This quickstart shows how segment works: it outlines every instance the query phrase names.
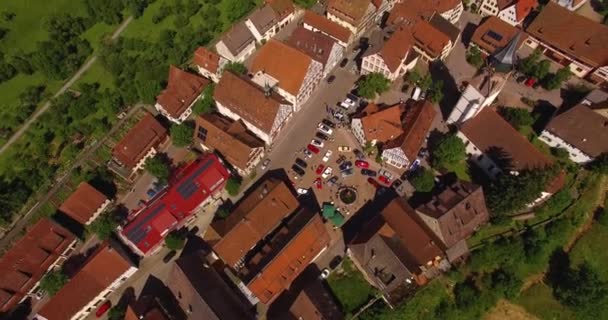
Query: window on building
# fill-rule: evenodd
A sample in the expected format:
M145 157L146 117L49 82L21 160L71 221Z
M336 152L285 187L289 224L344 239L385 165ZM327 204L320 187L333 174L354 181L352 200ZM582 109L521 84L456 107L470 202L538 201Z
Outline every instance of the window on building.
M209 132L203 127L199 127L197 135L200 140L205 141L206 141L207 132Z

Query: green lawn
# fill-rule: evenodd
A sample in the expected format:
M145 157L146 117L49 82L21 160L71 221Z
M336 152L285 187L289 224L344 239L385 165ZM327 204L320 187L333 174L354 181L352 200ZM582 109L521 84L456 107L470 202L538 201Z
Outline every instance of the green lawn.
M451 172L454 172L459 179L466 181L471 181L471 177L469 171L469 167L466 161L462 161L454 164L449 164L445 166L445 169Z
M570 256L573 265L577 265L585 261L601 276L604 281L608 281L608 250L606 250L606 245L608 242L608 227L595 223L591 229L580 239L578 241L572 250Z
M328 279L328 283L330 287L342 306L343 311L346 313L352 313L367 303L374 294L374 290L367 282L362 275L353 264L351 260L345 259L342 265L342 270L333 272Z
M522 293L514 302L522 306L530 313L544 320L559 320L576 319L576 316L573 311L563 306L553 297L551 288L544 284L537 284Z
M75 83L74 87L78 88L79 85L87 83L99 83L101 89L108 88L113 89L115 86L113 82L112 75L103 67L99 61L98 61L92 65L90 69L86 71L80 79Z
M81 36L81 38L86 39L91 45L95 52L100 48L103 41L109 40L112 34L116 28L116 26L110 25L103 23L98 23L90 28L85 32Z

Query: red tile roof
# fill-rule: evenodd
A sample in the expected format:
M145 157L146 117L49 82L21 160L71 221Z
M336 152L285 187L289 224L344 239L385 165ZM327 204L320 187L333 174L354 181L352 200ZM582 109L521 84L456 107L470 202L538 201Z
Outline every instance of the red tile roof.
M108 199L105 195L100 192L86 182L82 182L78 187L62 204L59 209L61 211L81 224L86 224L96 212Z
M207 85L211 83L209 80L182 70L172 65L171 64L166 90L165 88L157 98L157 103L161 105L168 114L175 118L179 118L188 108L202 92Z
M505 47L520 30L517 28L512 26L496 16L490 16L483 21L474 31L471 41L483 50L490 54L494 53L498 49ZM523 35L520 40L520 45L528 37ZM496 38L497 34L501 38Z
M384 149L388 149L398 147L402 149L407 158L411 161L416 158L418 153L420 150L436 116L437 112L433 104L425 100L416 101L410 100L405 103L405 110L402 116L402 125L404 129L404 134L394 140L389 142L385 145Z
M295 9L294 6L293 2L290 0L266 0L265 3L270 5L280 18L281 20L286 18L289 15L293 13Z
M516 16L518 21L522 21L529 15L532 10L538 7L538 3L537 0L518 0L516 4Z
M416 45L425 52L432 58L436 58L440 57L443 50L449 43L450 41L449 37L437 29L432 26L429 22L422 20L414 25L412 31L412 35L414 39Z
M286 43L291 46L301 51L322 64L326 66L333 48L336 42L334 39L322 33L311 31L300 26L295 29Z
M310 25L315 29L319 30L324 33L328 34L328 35L345 43L348 43L352 34L349 30L330 20L323 16L317 14L310 10L306 10L304 14L303 20L304 24Z
M132 168L148 153L150 149L156 147L167 138L167 130L156 120L152 114L147 113L136 125L132 127L124 137L117 143L112 152L113 157L128 168Z
M230 175L226 168L221 163L216 155L210 154L202 157L187 166L180 171L170 180L168 191L135 217L135 219L129 222L122 231L122 235L137 247L142 253L146 254L156 248L166 234L192 214L194 210L209 197L222 190Z
M385 63L391 72L395 72L400 67L403 60L405 59L413 44L413 40L409 31L404 29L400 29L395 32L387 42L383 46L378 54L382 57Z
M327 4L327 12L338 17L342 20L347 22L352 25L356 27L361 23L362 19L367 11L370 4L372 4L370 0L329 0Z
M304 53L277 40L271 39L258 51L251 64L251 72L254 73L261 71L271 76L278 81L278 86L296 97L299 93L313 59Z
M193 62L200 67L205 69L212 73L217 73L220 66L220 56L216 53L204 47L198 47L194 54Z
M5 312L13 308L42 277L50 266L68 247L75 240L75 236L65 229L49 219L43 218L27 230L26 234L15 243L0 259L0 312Z
M370 141L377 140L380 142L385 143L402 135L403 133L401 122L402 109L400 104L398 104L390 107L365 114L361 116L361 120L366 140ZM364 111L369 109L371 104L366 107Z
M38 314L49 320L68 320L94 299L133 266L132 262L118 251L120 249L111 247L108 243L104 243L93 253L84 266L73 278L42 307Z
M457 7L462 2L459 0L428 0L424 1L416 0L403 0L396 4L390 12L387 23L391 25L403 23L407 25L412 25L421 20L427 20L431 18L435 12L441 14Z

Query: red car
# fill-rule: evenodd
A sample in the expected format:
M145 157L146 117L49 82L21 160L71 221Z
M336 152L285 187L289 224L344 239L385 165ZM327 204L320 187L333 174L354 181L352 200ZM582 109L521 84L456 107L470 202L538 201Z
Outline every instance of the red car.
M105 314L111 307L112 305L110 301L106 301L105 303L100 306L97 310L95 314L98 318Z
M360 160L356 160L355 162L355 166L359 168L363 168L365 169L369 168L369 163L366 161Z
M314 180L314 184L317 189L322 189L322 183L321 178L318 178Z
M367 180L368 182L376 188L379 188L380 186L378 182L374 179L370 177Z
M322 164L320 164L317 168L315 172L318 175L322 174L322 173L324 170L325 166Z
M318 154L320 152L319 148L318 148L315 146L311 144L308 144L307 147L307 149L316 154Z
M383 175L382 175L380 176L379 176L378 180L379 180L383 183L387 185L390 185L390 181L391 182L389 178Z
M536 82L536 79L532 77L531 77L526 80L525 85L529 87L533 87Z

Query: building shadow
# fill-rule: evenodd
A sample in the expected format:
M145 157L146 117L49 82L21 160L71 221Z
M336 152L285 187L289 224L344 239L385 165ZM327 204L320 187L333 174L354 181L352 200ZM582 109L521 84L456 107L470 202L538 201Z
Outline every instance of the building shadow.
M461 40L460 40L465 47L469 47L468 46L477 27L478 26L470 22L468 22L464 27L462 30L461 35ZM479 23L483 23L484 19L483 21Z
M504 171L511 171L513 168L513 161L509 154L505 152L503 148L494 146L489 148L485 153L498 167Z
M344 242L347 245L353 240L363 227L383 210L389 202L398 197L398 196L394 190L390 188L379 188L376 193L376 196L371 200L365 203L358 212L355 213L342 227Z
M449 71L446 65L441 61L436 61L430 65L429 71L434 82L439 80L443 81L443 89L442 87L443 99L439 102L439 106L442 114L442 119L445 120L448 118L450 113L458 101L460 97L460 92L454 78Z
M549 122L554 116L558 110L558 109L549 102L545 100L538 100L532 112L536 117L536 119L532 127L534 131L537 135L541 133Z

